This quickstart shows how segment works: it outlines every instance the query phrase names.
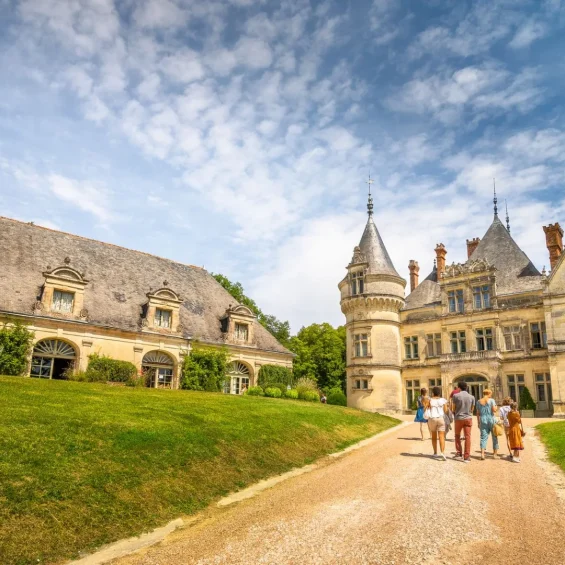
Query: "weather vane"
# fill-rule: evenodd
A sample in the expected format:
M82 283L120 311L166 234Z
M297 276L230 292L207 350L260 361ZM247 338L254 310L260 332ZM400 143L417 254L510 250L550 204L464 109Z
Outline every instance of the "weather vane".
M375 181L371 178L371 174L369 172L369 177L367 181L366 180L366 185L367 183L369 188L368 197L368 203L367 207L369 216L372 216L373 212L373 201L371 193L371 186L374 182Z

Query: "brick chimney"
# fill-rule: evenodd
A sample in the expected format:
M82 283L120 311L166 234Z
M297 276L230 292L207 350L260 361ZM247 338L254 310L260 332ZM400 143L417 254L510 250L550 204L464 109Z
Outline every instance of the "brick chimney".
M435 249L437 260L437 277L439 282L441 275L445 270L446 261L445 258L447 252L443 243L439 243Z
M550 264L551 270L553 270L563 250L563 230L557 222L554 224L550 224L547 226L542 226L546 236L546 244L550 257Z
M471 240L467 239L466 241L467 245L467 249L468 257L469 259L479 244L480 242L480 238L474 238Z
M410 288L412 293L418 285L419 279L419 271L420 269L417 261L411 259L408 266L410 274Z

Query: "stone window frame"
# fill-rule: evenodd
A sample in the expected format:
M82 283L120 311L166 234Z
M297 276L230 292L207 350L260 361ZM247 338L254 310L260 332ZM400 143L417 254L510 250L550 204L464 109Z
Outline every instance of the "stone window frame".
M145 330L156 331L166 333L179 333L182 329L180 322L180 306L183 302L179 295L168 287L162 287L154 292L150 292L146 295L148 300L145 306L142 325ZM171 313L169 327L163 327L156 324L156 316L157 310L168 311Z
M351 271L349 275L350 283L350 292L351 296L358 296L364 294L365 290L365 273L364 269L356 269Z
M531 348L532 350L547 349L547 333L545 321L536 321L534 322L530 322L529 327L530 332ZM534 343L534 334L539 334L538 340ZM537 325L539 329L534 329L532 328ZM539 345L536 344L539 343Z
M225 341L238 345L238 344L255 346L255 323L256 317L254 313L247 307L239 304L233 307L230 303L224 315L221 319L220 317L221 330ZM236 333L236 325L246 325L248 330L246 339L239 337Z
M465 295L464 288L455 288L447 291L447 307L448 313L454 313L461 314L465 312Z
M490 351L494 350L496 346L495 341L495 332L493 327L487 326L486 327L476 328L474 330L476 342L477 351ZM482 341L482 349L480 344Z
M511 373L506 375L507 382L508 388L508 394L515 402L519 402L519 400L522 390L526 387L525 381L525 377L524 373Z
M405 397L406 401L407 409L410 410L414 399L420 395L421 385L420 379L409 379L404 381L404 386L406 393Z
M364 328L360 331L356 331L360 328L356 328L353 333L353 358L366 358L372 356L371 351L371 335L370 328ZM362 347L364 343L366 346L366 352L364 356L362 353ZM359 355L357 354L358 344L361 349ZM363 340L363 335L365 337Z
M534 372L534 383L535 391L537 402L544 402L549 405L553 400L553 395L551 379L550 373L546 371L539 372ZM540 395L540 387L542 387L543 395Z
M84 307L84 303L85 289L89 282L78 270L66 265L42 273L45 279L41 294L41 299L34 307L35 310L41 310L61 316L72 317L86 317L87 313ZM69 293L73 295L73 304L70 312L61 311L54 308L54 298L55 292Z
M368 391L372 390L369 386L369 379L365 377L359 376L355 376L354 380L352 381L354 382L353 386L353 390L358 391Z
M249 324L236 321L234 324L234 339L240 341L247 343L249 340Z
M488 309L492 307L492 298L491 296L492 292L491 285L487 283L488 284L473 285L471 289L472 290L473 300L472 304L474 310L481 310Z
M502 332L504 340L505 346L505 351L519 351L524 349L524 344L523 333L521 325L515 323L502 326Z
M434 332L432 333L426 334L426 353L428 358L437 357L441 357L443 348L442 345L442 341L441 332Z
M450 330L450 353L455 354L467 353L466 330ZM456 351L454 351L454 343L456 346Z
M417 334L416 336L404 336L404 355L406 360L414 360L419 359L419 342Z

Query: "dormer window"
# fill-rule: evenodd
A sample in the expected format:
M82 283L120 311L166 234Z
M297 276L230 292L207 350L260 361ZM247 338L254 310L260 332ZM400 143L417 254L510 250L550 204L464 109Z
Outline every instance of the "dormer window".
M364 275L363 271L355 271L350 274L351 294L353 296L364 293Z
M172 311L158 308L156 308L154 322L155 326L157 327L170 329L171 327L172 315Z
M249 327L247 324L235 323L234 335L236 340L244 341L248 341L249 335Z
M75 294L71 292L67 292L58 290L54 290L53 294L53 298L51 310L56 312L65 313L73 313L74 300Z
M479 286L473 287L474 309L484 309L490 307L490 286L488 285Z

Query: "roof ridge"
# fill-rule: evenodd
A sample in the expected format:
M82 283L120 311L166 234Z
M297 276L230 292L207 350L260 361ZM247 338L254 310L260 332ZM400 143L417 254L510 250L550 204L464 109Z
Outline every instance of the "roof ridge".
M144 255L150 257L193 268L205 271L207 270L203 267L186 263L139 250L130 248L112 243L91 238L69 232L51 228L37 224L3 216L0 216L0 220L5 220L16 223L25 225L36 228L77 238L83 240L92 242Z

